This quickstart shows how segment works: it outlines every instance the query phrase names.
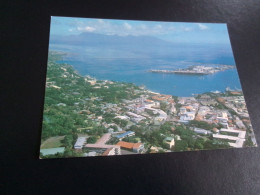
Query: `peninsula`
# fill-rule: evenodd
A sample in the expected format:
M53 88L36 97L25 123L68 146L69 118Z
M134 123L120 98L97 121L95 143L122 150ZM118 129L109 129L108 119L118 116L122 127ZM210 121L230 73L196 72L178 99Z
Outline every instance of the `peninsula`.
M213 66L205 65L198 65L196 66L189 66L189 67L185 69L167 70L161 70L153 69L149 70L149 72L156 73L176 74L183 74L200 75L205 75L212 74L216 73L220 71L224 71L230 69L235 68L235 66L229 65L217 65Z

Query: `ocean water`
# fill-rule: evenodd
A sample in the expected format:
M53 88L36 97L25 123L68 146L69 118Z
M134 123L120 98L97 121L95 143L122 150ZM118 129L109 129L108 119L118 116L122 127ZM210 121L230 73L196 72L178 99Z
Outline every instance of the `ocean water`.
M143 85L148 89L163 94L168 94L178 96L191 96L194 94L199 94L212 91L225 91L226 87L230 87L232 89L241 89L241 86L236 68L217 73L210 75L190 75L170 74L152 73L148 71L151 69L165 69L172 70L178 68L184 68L193 65L197 65L201 63L222 64L234 65L235 68L233 57L226 57L202 60L200 59L195 59L192 61L188 61L183 58L170 58L166 59L150 58L130 59L124 58L125 59L117 58L91 58L78 60L74 57L65 59L58 63L66 63L71 65L83 76L88 75L101 80L108 80L133 83L139 86Z

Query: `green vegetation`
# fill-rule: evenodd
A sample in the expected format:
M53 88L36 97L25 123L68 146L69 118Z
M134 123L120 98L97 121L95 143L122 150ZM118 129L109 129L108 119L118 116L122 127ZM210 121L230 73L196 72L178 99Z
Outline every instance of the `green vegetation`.
M188 148L188 143L184 140L178 140L175 142L175 146L174 146L173 150L177 152L182 151L186 151Z
M126 126L128 122L125 120L117 118L116 118L112 120L114 121L114 122L122 127L125 127Z
M164 111L165 112L167 112L167 104L165 102L161 102L160 105L160 109Z
M180 136L181 140L177 140L175 141L175 145L172 150L175 151L197 150L208 149L228 148L230 147L227 141L223 141L215 140L211 137L203 137L205 138L200 137L196 137L196 134L187 127L183 126L178 126L174 132L176 134Z
M121 140L117 139L119 138L113 137L105 144L109 144L112 145L116 144Z
M132 137L127 137L122 140L123 141L134 143L137 143L138 142L138 138L134 136L130 136Z
M97 139L98 141L98 137L96 136L92 136L88 138L87 141L89 144L93 144L96 143Z
M201 121L193 120L189 122L189 124L190 126L199 128L209 130L213 130L211 129L216 128L219 126L215 124L210 124L204 121Z
M57 137L53 137L49 138L42 143L41 145L41 149L54 148L60 147L62 146L62 142L61 142L64 138L64 136L55 136Z
M87 131L91 135L101 135L105 132L105 128L99 127L98 123L93 121L91 117L88 120L89 113L92 114L94 119L98 116L103 116L105 121L109 123L113 121L123 127L127 126L127 121L119 119L114 119L115 115L108 112L104 114L99 101L92 99L95 98L102 98L102 103L120 103L122 99L130 99L134 97L134 90L139 88L132 84L120 83L109 83L105 85L109 88L100 87L99 89L97 84L93 86L81 76L75 72L72 66L65 64L58 64L54 61L61 59L64 54L55 52L50 52L49 56L47 76L47 83L45 95L44 112L42 136L42 141L54 136L60 136L69 135L77 132L77 129L85 128L86 126L93 130ZM86 113L81 111L86 109ZM101 83L104 81L100 81L96 83Z
M63 145L67 148L65 149L71 149L73 145L74 145L76 141L78 136L76 135L78 134L73 134L71 135L66 135L62 141Z
M248 136L246 139L245 143L244 143L246 147L251 147L255 146L252 141L251 139L252 138Z

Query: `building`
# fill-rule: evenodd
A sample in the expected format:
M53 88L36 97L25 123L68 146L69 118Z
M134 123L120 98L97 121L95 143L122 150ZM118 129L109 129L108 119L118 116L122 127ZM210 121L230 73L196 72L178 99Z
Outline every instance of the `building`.
M87 152L89 153L84 153L84 156L92 157L97 155L97 153L95 152Z
M108 152L111 156L112 154L115 155L121 155L121 151L120 146L113 145L99 144L86 144L84 147L84 148L91 149L91 151L94 151L98 153L104 154L105 151L107 151L107 149L113 149L113 152Z
M127 120L131 119L127 116L123 116L125 115L121 116L117 116L114 118L118 118L123 120Z
M78 137L78 138L74 146L74 149L82 149L84 145L86 142L86 137Z
M233 130L227 129L222 128L222 130L221 128L218 134L213 134L213 138L226 140L230 140L230 142L228 142L230 146L237 148L239 148L243 147L243 145L245 141L246 131L237 130ZM220 133L222 132L229 133L233 134L231 135L224 135ZM237 134L237 136L234 136L234 134Z
M195 133L205 135L210 134L210 131L204 129L198 128L194 128L194 131Z
M168 146L170 150L175 144L174 138L172 137L167 137L163 140L165 144L166 143Z
M181 114L180 119L180 121L185 121L194 120L195 118L195 113L193 112L186 112L185 114Z
M134 113L130 112L125 113L129 116L130 116L131 120L132 121L136 123L138 123L142 120L146 119L146 118L140 115L138 115Z
M87 144L83 147L99 153L104 154L104 153L108 155L121 155L121 150L119 146L115 145L107 145L106 142L111 138L111 134L109 133L104 134L95 144ZM105 152L109 149L113 149L111 150L108 151L110 152Z
M141 153L144 149L144 144L140 143L133 143L121 141L116 144L116 145L121 147L123 149L129 150L134 152L137 153Z
M172 96L170 95L156 95L158 96L154 96L150 97L154 100L159 101L166 101L172 99Z
M117 154L117 150L114 146L113 148L109 148L101 155L104 156L108 156L115 155L119 155Z
M128 131L126 132L116 136L116 138L118 138L120 140L124 139L126 137L134 136L135 134L136 133L132 131Z

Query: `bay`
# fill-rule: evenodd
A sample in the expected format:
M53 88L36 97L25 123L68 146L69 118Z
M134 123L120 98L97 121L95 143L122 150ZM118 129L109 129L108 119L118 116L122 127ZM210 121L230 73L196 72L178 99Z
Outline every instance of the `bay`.
M159 74L149 72L150 69L168 69L168 70L187 67L191 65L196 65L201 64L198 62L193 62L177 59L153 59L149 58L145 59L127 59L105 58L100 59L92 58L82 61L67 59L59 62L70 64L83 76L88 75L97 79L133 83L139 86L143 85L148 89L163 94L168 94L178 96L191 96L194 94L199 94L212 91L224 91L228 86L232 89L241 89L241 86L236 68L209 75L191 75L169 74ZM215 59L211 61L207 61L206 63L214 63L229 64L224 62L232 62L232 59L228 58L224 59ZM204 63L203 60L200 60L201 63Z

